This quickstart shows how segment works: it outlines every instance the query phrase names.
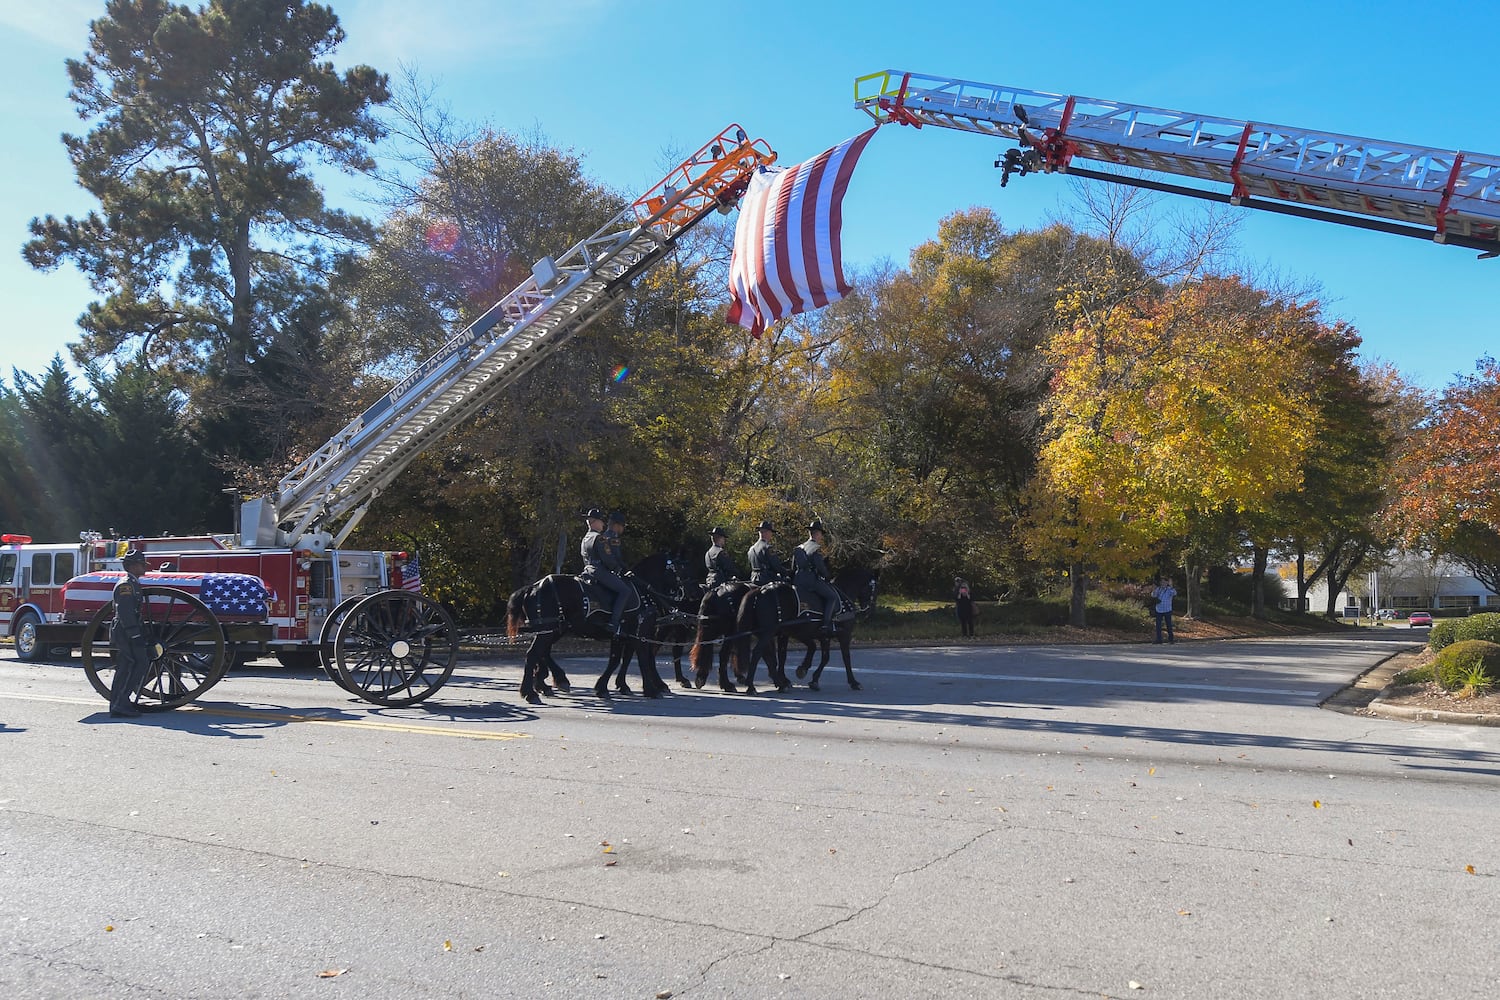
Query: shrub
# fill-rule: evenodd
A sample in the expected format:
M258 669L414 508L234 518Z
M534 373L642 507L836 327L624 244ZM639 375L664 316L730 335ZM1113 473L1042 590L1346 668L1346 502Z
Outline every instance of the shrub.
M1440 651L1453 644L1456 640L1457 627L1461 624L1462 619L1446 619L1435 621L1431 627L1428 642L1429 648L1435 652Z
M1457 620L1454 641L1480 640L1491 642L1500 643L1500 613L1481 613Z
M1483 640L1463 640L1448 646L1439 652L1433 663L1434 679L1443 688L1450 691L1466 685L1473 685L1480 673L1492 682L1500 679L1500 644Z

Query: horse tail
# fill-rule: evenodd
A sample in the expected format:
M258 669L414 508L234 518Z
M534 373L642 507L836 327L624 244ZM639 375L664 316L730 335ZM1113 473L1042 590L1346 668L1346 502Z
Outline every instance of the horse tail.
M524 596L529 588L522 588L513 592L510 596L507 603L507 634L510 640L515 640L525 623Z

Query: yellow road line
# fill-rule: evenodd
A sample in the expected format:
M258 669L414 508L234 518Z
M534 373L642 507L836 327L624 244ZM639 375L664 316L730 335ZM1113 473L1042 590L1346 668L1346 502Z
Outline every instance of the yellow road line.
M528 739L531 735L521 733L480 731L407 723L361 719L338 719L298 713L244 710L188 704L178 711L193 711L205 714L259 721L294 722L321 725L476 739L501 740Z
M246 720L310 724L483 740L511 740L531 738L530 734L510 732L493 732L370 719L341 719L290 712L262 711L190 704L177 710ZM99 699L92 699L0 692L0 698L97 707L103 711L108 706Z

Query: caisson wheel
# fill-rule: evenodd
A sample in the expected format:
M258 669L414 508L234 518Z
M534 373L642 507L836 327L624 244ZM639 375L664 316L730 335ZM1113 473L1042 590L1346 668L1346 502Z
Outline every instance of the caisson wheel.
M367 701L388 706L400 706L418 703L436 692L449 678L456 662L460 639L454 620L438 602L419 594L391 589L366 597L353 607L337 626L333 649L333 664L343 687Z
M222 679L228 668L223 632L215 616L198 598L175 588L150 585L141 587L143 631L150 660L143 683L133 699L137 707L145 712L177 708L194 700ZM85 630L81 644L85 672L94 689L108 700L116 666L107 642L114 615L113 600L96 613Z

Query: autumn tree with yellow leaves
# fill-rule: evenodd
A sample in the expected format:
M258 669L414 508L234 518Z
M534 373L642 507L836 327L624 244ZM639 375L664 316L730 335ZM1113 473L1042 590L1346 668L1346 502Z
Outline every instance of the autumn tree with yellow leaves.
M1068 565L1074 588L1073 621L1083 625L1083 590L1085 575L1139 576L1157 561L1163 543L1174 540L1186 559L1189 612L1196 611L1196 582L1212 541L1223 537L1225 520L1269 512L1277 495L1297 490L1314 429L1304 411L1310 386L1303 342L1316 325L1315 306L1278 302L1236 278L1209 278L1095 309L1081 291L1062 304L1073 320L1054 337L1046 350L1053 369L1051 392L1044 404L1047 431L1032 492L1030 546L1036 557Z

